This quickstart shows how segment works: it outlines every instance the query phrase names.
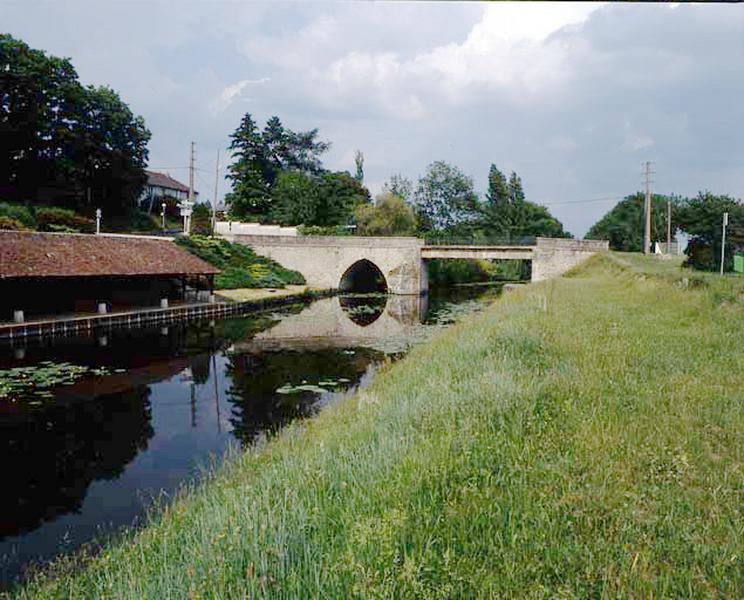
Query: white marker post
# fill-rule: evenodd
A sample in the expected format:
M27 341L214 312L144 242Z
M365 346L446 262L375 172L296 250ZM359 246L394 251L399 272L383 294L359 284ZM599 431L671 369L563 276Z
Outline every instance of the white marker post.
M726 238L726 230L728 223L729 212L724 212L722 222L722 238L721 255L720 270L720 274L723 275L724 271L725 250Z
M165 225L166 204L164 201L161 206L162 229L164 233L166 228Z
M100 208L98 208L95 213L96 221L96 235L100 234L100 228L102 212Z

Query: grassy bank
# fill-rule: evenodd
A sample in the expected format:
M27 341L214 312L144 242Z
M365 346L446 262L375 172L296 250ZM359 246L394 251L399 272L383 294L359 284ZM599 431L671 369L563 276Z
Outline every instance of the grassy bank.
M80 573L33 581L19 596L170 598L200 597L367 598L560 597L740 597L744 596L743 493L744 420L742 367L743 299L735 278L715 282L730 293L712 294L708 285L684 286L658 273L656 263L598 256L568 278L528 286L503 296L492 308L455 326L388 368L358 397L331 408L312 421L294 425L262 449L235 456L200 489L185 494L143 530L112 546Z

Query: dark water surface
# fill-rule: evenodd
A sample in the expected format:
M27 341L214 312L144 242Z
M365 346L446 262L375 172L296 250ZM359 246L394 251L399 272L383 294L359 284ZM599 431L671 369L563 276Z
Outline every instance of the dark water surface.
M42 563L126 526L139 524L154 500L170 497L183 483L195 480L200 468L218 461L230 447L248 446L296 418L312 416L324 405L352 392L369 381L384 358L401 356L407 348L462 314L482 307L499 289L466 287L432 294L428 297L334 297L259 315L150 328L117 330L95 336L30 342L25 347L0 346L0 369L38 365L42 360L108 368L109 375L85 376L74 384L54 389L54 397L37 403L0 401L0 447L3 469L3 488L0 494L0 590L18 580L31 565Z

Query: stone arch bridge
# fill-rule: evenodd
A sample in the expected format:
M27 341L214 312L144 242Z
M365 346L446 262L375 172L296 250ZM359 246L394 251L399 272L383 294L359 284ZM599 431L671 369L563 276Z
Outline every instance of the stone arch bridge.
M561 275L597 252L608 249L608 242L604 241L540 238L532 246L426 246L423 239L410 237L361 237L240 235L227 233L222 236L231 241L249 246L258 254L269 257L285 267L301 272L310 286L322 289L339 289L348 274L361 265L373 265L384 277L387 290L394 294L422 294L428 290L427 261L433 259L497 259L528 260L532 261L532 281L538 281Z

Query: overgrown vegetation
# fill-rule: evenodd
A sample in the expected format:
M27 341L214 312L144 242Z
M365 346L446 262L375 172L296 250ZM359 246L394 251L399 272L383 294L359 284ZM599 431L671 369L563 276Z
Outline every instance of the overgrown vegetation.
M195 235L178 238L175 242L223 271L215 277L215 285L217 289L254 288L282 288L287 285L294 284L300 285L305 283L304 277L300 273L285 268L268 258L257 255L249 247L239 244L232 243L222 239Z
M65 574L62 562L55 578L39 578L18 592L20 597L365 597L369 598L656 597L740 597L744 596L742 465L744 442L741 341L744 337L741 294L732 302L715 302L706 287L684 288L655 273L677 267L634 257L631 264L600 255L567 278L535 284L505 295L491 309L457 324L387 369L352 400L329 407L318 418L292 426L264 447L234 456L202 486L181 496L146 528L108 547L80 573ZM725 276L716 285L733 286L738 279Z

